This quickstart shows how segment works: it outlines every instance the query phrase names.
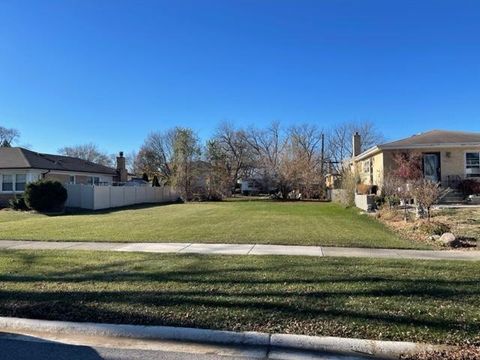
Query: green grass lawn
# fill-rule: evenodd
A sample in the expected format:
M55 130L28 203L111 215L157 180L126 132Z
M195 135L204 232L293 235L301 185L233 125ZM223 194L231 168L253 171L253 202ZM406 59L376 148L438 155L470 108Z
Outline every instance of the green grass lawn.
M469 341L480 345L480 262L418 261L404 260L262 256L256 257L126 253L47 251L2 251L0 255L0 315L44 319L180 326L236 330L249 330L317 335L459 344Z
M179 204L133 208L106 212L53 216L7 211L0 211L0 239L89 241L150 242L195 242L218 243L248 243L316 245L391 248L425 248L425 245L401 239L376 220L366 215L360 215L357 209L346 209L334 203L300 202L247 201L227 201L221 202Z

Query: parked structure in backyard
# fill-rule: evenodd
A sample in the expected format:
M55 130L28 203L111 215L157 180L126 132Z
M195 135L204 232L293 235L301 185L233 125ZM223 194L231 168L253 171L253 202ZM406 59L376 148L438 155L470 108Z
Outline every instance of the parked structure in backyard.
M71 184L100 185L111 185L115 183L124 183L128 181L128 174L125 164L125 159L122 152L117 158L117 168L111 168L78 158L56 155L39 153L19 147L0 147L0 205L6 205L9 199L24 192L27 183L43 179L57 180L65 185Z

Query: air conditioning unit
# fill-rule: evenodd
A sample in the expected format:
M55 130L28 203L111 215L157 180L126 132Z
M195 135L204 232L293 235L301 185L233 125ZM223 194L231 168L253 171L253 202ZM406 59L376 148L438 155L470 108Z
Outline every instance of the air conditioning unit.
M466 175L469 176L479 176L480 178L480 168L467 168L466 171Z

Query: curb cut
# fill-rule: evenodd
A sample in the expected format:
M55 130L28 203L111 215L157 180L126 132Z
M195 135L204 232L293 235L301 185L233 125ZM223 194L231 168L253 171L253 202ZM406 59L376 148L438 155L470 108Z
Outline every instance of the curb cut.
M204 329L178 327L160 326L128 325L96 323L88 323L29 319L8 317L0 317L0 332L42 332L51 334L76 335L137 339L181 341L188 342L233 345L264 346L274 348L279 348L313 352L321 352L380 359L398 359L401 354L410 354L427 350L438 350L446 347L409 342L385 341L332 337L323 337L287 334L272 334L260 332L240 332Z

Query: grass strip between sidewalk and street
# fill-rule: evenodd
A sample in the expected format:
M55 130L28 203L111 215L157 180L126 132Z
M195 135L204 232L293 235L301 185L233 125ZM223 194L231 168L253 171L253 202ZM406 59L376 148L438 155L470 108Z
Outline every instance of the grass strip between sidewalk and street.
M177 326L243 331L257 331L313 335L456 344L472 343L480 345L480 262L460 262L436 261L270 256L249 257L216 255L115 253L82 251L33 251L7 250L0 252L0 315L38 319Z

